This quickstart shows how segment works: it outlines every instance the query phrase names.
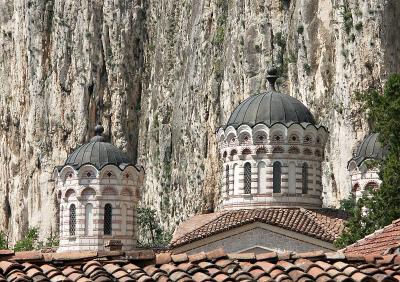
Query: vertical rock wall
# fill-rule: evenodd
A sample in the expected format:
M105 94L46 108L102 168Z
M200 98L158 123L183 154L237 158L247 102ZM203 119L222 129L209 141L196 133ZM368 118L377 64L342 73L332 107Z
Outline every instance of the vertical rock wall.
M63 163L67 155L73 148L89 139L96 122L102 121L113 141L119 146L127 150L132 157L136 157L137 137L139 128L137 106L141 91L141 77L143 61L143 9L134 1L67 1L63 0L29 1L0 1L0 196L0 226L9 231L11 240L18 239L29 226L40 227L42 236L57 232L57 206L51 174L55 166Z
M373 87L380 87L388 74L399 70L400 43L398 38L400 6L397 0L192 0L151 1L99 0L82 1L64 0L16 0L0 2L0 227L10 230L11 239L16 240L29 226L39 226L44 237L57 229L54 185L50 180L53 167L63 162L70 150L89 139L94 123L102 122L113 143L125 150L145 167L147 175L142 204L152 206L159 211L165 225L171 229L181 220L191 214L215 209L218 199L220 165L216 149L215 130L228 119L230 112L246 97L264 88L266 70L272 63L281 68L280 90L301 99L313 111L320 122L328 126L331 134L324 167L325 205L334 205L349 192L349 180L345 166L355 144L368 129L363 115L354 100L353 92Z

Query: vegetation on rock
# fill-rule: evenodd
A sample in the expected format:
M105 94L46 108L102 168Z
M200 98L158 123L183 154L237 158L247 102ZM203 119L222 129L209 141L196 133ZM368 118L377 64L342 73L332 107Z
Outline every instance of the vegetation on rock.
M139 235L138 246L142 247L155 248L162 248L168 245L172 237L172 234L164 230L161 226L157 218L155 210L148 208L138 208L138 217Z
M379 189L365 193L361 199L357 201L356 205L351 211L351 219L347 222L345 231L342 235L335 243L338 247L343 247L353 243L378 229L382 228L400 217L400 175L400 122L399 118L400 114L400 75L396 74L389 77L382 94L380 91L374 90L358 94L357 98L362 102L370 120L372 125L373 131L379 133L379 139L383 146L388 146L389 152L385 159L374 164L379 167L382 183Z

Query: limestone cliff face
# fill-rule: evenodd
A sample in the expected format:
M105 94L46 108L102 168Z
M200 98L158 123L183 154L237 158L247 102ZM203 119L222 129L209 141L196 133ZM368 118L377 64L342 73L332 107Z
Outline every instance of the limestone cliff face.
M70 150L88 140L97 121L102 121L115 144L125 149L135 158L139 125L136 105L140 96L143 59L143 27L144 13L142 7L134 1L51 1L0 1L0 196L0 226L9 230L12 239L16 239L27 229L28 225L40 227L43 236L57 232L55 186L50 180L55 165L62 164Z
M396 0L201 0L147 1L99 0L85 1L64 0L0 1L0 196L0 225L10 230L14 240L29 226L40 226L43 236L56 231L56 206L53 183L49 181L54 166L62 163L70 150L89 139L94 123L101 121L115 144L123 149L144 166L147 174L142 203L153 207L159 211L165 225L170 228L189 215L215 208L218 202L219 170L215 130L227 120L231 111L246 97L264 88L266 69L273 63L281 69L280 90L301 99L330 130L324 169L325 205L334 205L349 193L350 187L346 166L354 145L368 129L363 114L354 100L354 92L382 85L388 74L400 70L400 41L397 35L399 29L400 3Z

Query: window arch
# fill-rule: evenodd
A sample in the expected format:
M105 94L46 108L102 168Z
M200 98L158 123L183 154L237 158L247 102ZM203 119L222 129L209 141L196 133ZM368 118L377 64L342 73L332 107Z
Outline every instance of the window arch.
M267 152L267 150L263 147L259 148L258 148L256 152L257 155L262 154L266 154Z
M226 183L225 184L226 190L226 194L229 195L229 165L226 166L225 175L225 179Z
M104 235L111 235L112 233L112 205L110 204L106 204L104 210Z
M244 166L244 194L251 194L251 164L248 162L246 162Z
M71 204L69 210L69 235L71 236L75 236L76 234L76 208L75 204Z
M282 166L280 162L279 161L275 161L273 165L273 192L276 193L280 193L281 191L281 166Z
M307 194L308 192L308 165L305 161L302 166L302 192L303 194Z
M356 182L352 188L352 193L356 193L360 188L360 185L357 183Z
M371 181L369 182L365 185L365 186L364 190L370 192L371 192L377 189L378 188L379 188L378 182L377 184L375 181Z

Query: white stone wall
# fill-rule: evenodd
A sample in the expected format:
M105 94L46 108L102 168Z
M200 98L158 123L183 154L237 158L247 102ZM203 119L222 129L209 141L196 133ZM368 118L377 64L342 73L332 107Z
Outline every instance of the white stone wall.
M255 228L232 236L229 236L225 238L193 249L186 252L189 254L194 254L202 251L206 252L214 250L218 248L223 248L227 253L242 252L246 252L246 250L261 247L268 250L279 252L283 252L287 251L294 252L306 252L319 250L332 251L332 249L324 248L317 244L315 244L301 240L261 228Z
M99 171L91 165L84 165L76 172L72 167L66 166L58 173L57 182L58 192L60 204L60 243L59 252L67 251L86 250L105 250L104 245L111 239L121 241L123 250L132 250L136 245L136 214L137 204L140 196L139 189L143 181L143 170L137 171L135 167L130 166L121 171L118 167L111 165L105 167ZM112 208L112 231L111 235L104 235L104 212L106 204L111 204ZM73 203L76 208L76 224L75 235L70 235L70 208ZM86 204L91 204L93 207L91 218L92 222L87 221ZM92 232L89 232L89 226L93 226Z
M251 128L245 124L236 129L232 127L218 130L218 138L223 161L222 188L222 202L220 208L225 209L252 208L279 206L322 207L322 202L321 164L323 160L324 146L328 136L326 129L322 127L315 127L311 125L303 127L297 123L287 127L281 124L276 124L270 128L262 124ZM275 194L273 190L273 165L276 161L281 163L281 191ZM251 193L244 194L245 178L244 167L246 163L251 163ZM303 191L303 166L306 162L307 166L307 192Z

